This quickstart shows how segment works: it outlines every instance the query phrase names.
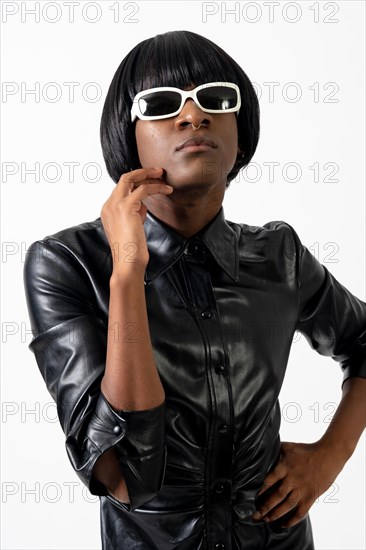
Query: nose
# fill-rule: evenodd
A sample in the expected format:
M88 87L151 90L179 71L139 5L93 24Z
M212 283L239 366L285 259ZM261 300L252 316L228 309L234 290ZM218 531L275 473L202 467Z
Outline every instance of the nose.
M196 127L202 125L209 126L212 121L212 117L210 113L203 112L192 98L188 98L185 103L181 111L177 116L175 124L178 129L183 129L187 126L192 124Z

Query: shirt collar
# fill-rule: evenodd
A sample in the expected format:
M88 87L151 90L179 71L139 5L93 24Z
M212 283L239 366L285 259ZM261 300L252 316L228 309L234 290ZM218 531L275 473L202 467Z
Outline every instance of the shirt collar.
M185 250L189 241L194 240L199 240L205 244L218 264L234 282L238 280L239 259L238 256L238 235L230 226L225 219L223 205L219 211L200 231L188 238L182 236L164 222L154 215L148 210L144 224L144 227L149 254L149 259L145 273L145 284L150 284L157 276L166 271L181 257Z

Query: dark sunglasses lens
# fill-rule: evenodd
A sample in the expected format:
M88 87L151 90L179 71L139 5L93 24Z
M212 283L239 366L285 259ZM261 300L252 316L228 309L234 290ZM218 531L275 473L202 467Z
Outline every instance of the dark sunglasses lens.
M213 87L202 88L197 94L198 99L201 104L204 108L215 110L225 110L233 108L237 105L238 98L236 90L232 88L225 86L211 86Z
M145 95L139 99L139 107L143 115L148 116L159 116L173 113L177 111L180 105L181 101L181 97L179 93L172 91L163 91L161 92L153 92Z

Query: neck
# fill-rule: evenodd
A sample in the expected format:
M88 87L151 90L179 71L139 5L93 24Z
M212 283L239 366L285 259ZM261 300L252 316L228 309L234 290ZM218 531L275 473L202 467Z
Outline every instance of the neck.
M184 194L184 201L180 202L178 197L179 193L174 192L170 194L175 196L172 201L170 196L158 195L150 196L143 201L149 211L156 217L184 237L188 238L195 234L213 219L222 207L222 202L223 196L217 198L216 202L211 197L200 197L199 201L195 196L191 201L187 200L187 193Z

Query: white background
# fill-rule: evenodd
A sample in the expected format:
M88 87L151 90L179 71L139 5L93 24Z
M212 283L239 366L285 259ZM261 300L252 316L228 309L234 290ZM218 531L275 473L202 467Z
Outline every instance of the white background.
M364 103L364 2L272 2L273 18L267 2L84 2L74 2L74 21L65 2L2 2L2 239L3 243L2 330L2 549L100 549L99 499L88 494L67 459L63 434L55 415L55 409L28 346L31 336L24 295L22 273L25 249L34 241L69 226L96 219L114 186L105 169L99 141L99 124L104 101L112 76L123 58L140 40L171 30L190 30L202 34L224 48L245 70L260 94L261 114L261 137L251 168L231 183L223 204L227 220L257 225L281 219L293 225L303 242L346 288L358 297L365 300ZM317 440L328 426L329 418L341 396L342 371L332 359L321 357L301 338L294 343L280 400L283 411L281 439L308 442ZM365 550L365 436L335 483L310 509L317 550ZM79 163L71 179L66 162ZM279 163L271 179L268 163ZM25 11L32 9L39 11L39 21ZM73 99L67 82L77 83ZM39 96L23 93L39 86ZM28 172L38 164L39 177ZM318 163L320 176L316 182L314 167ZM296 182L296 172L294 162L301 177ZM274 87L274 96L270 97L271 82Z

